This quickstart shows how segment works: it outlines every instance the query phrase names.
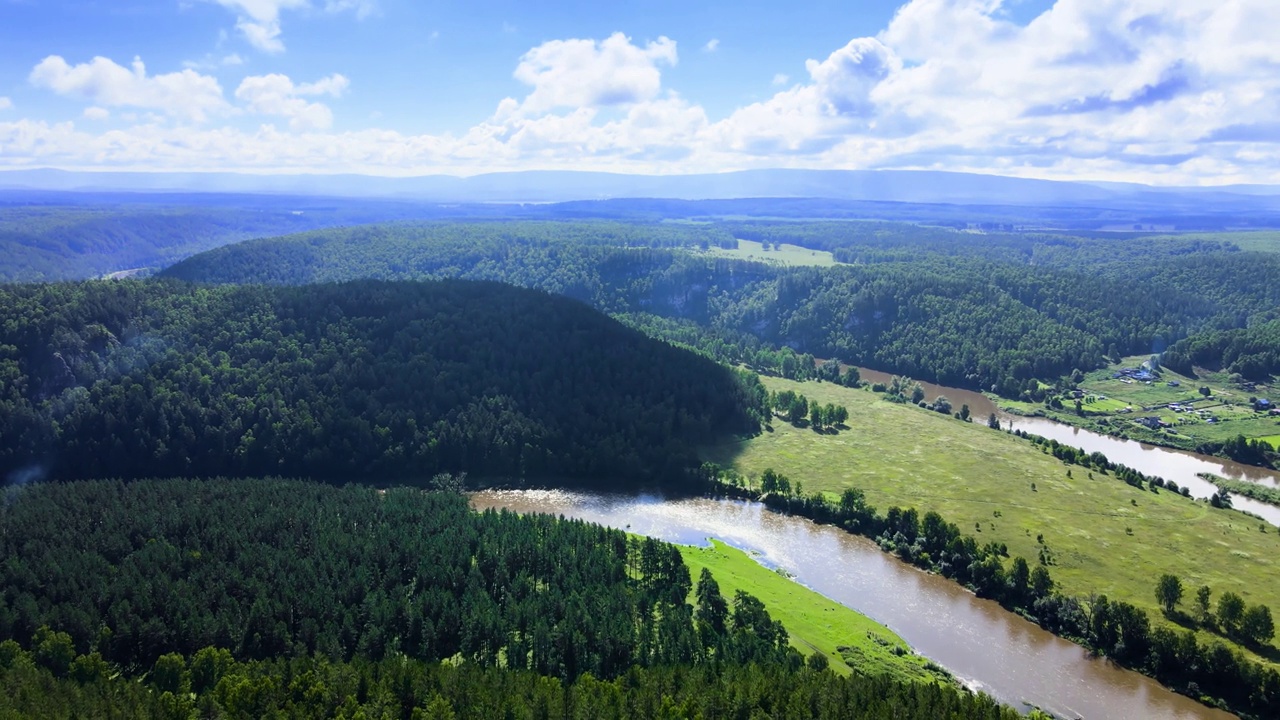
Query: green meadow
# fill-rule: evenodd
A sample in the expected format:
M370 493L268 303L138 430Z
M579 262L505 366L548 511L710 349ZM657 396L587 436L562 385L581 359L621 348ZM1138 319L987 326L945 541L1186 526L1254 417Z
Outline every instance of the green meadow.
M947 676L934 670L927 659L914 653L906 642L886 627L765 567L744 552L718 541L712 541L712 546L706 548L681 546L681 552L695 582L704 566L709 569L719 585L721 593L730 603L736 590L742 590L764 601L771 616L785 625L791 637L791 644L804 654L821 653L827 656L833 669L843 674L850 673L850 667L864 675L889 675L902 680L931 681L943 679Z
M803 491L836 494L849 487L859 487L882 514L890 505L936 511L981 542L1006 542L1011 554L1036 562L1043 547L1051 558L1049 570L1063 592L1083 598L1097 592L1144 607L1156 623L1164 622L1154 597L1154 582L1163 572L1180 576L1190 599L1198 586L1209 585L1216 597L1228 589L1255 603L1280 609L1280 531L1242 513L1220 509L1167 492L1136 489L1107 475L1064 464L1028 442L1007 433L912 406L890 402L878 393L819 382L799 383L776 378L762 378L769 390L794 390L820 402L842 404L850 410L849 426L835 434L822 434L778 420L761 436L706 449L706 458L756 478L769 467L803 484Z
M837 264L830 252L809 249L784 243L779 247L766 250L760 242L739 239L737 249L710 248L707 254L735 259L771 262L787 266L817 266L821 267L832 266Z

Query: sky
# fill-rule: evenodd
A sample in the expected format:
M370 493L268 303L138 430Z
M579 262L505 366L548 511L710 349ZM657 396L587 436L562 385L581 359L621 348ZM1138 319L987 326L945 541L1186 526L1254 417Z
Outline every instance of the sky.
M953 170L1050 179L1130 181L1163 185L1280 184L1280 2L1267 0L808 0L804 2L695 0L631 2L448 0L0 0L0 169L48 167L88 170L360 173L397 176L547 169L679 174L770 168Z

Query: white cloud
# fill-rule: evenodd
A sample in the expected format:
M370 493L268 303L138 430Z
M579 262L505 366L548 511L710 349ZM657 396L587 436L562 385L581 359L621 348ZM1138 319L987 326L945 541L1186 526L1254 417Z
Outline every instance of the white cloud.
M829 149L850 134L867 132L876 126L876 108L871 96L873 89L901 67L901 63L891 50L874 38L860 38L851 41L821 61L810 59L805 63L811 83L779 92L768 100L743 107L716 126L715 133L720 142L738 152L754 155L793 154L813 155Z
M186 118L215 114L212 101L200 113L186 108L195 90L163 102L137 89L157 79L118 67L69 66L58 57L36 84L85 97L101 108L127 105L141 110L133 121L121 110L112 117L137 126L95 134L66 125L26 121L0 123L1 163L77 166L270 170L279 169L396 174L556 168L659 172L719 171L755 167L902 167L978 171L1051 178L1082 178L1173 183L1280 182L1280 43L1274 43L1274 28L1280 25L1280 2L1260 0L1061 0L1025 25L1009 21L1000 0L911 0L881 33L814 54L800 79L777 74L774 95L713 119L696 101L665 87L662 71L678 62L676 43L664 37L638 42L619 33L603 39L556 39L533 48L520 59L513 76L528 86L527 96L503 99L492 116L457 134L413 135L382 129L335 133L326 99L344 94L348 82L339 75L299 85L283 74L245 78L235 97L247 111L281 120L254 130L173 128L145 111ZM254 22L276 22L285 3L263 0L264 10L249 10L250 0L220 0ZM360 12L353 4L333 11Z
M260 22L241 17L237 22L236 26L251 45L261 51L268 53L281 53L286 49L279 37L282 31L278 20L273 20L269 22Z
M718 49L721 41L717 38L711 38L703 47L704 52L713 53Z
M9 109L13 107L13 103L9 97L0 96L0 111Z
M221 65L226 66L238 66L244 64L244 60L238 53L233 53L223 57L220 62Z
M281 53L286 49L282 40L281 15L283 11L313 8L312 0L210 0L237 13L236 27L250 44L262 52ZM354 12L358 19L363 19L375 13L377 9L376 0L324 0L323 11L331 13Z
M513 77L534 88L520 105L521 112L536 113L558 108L596 107L628 104L649 100L657 96L661 88L661 74L659 64L675 65L678 60L676 43L664 36L641 47L632 43L631 39L621 33L616 33L602 41L579 39L549 41L530 50L521 59Z
M291 130L298 131L324 130L331 127L333 118L331 109L322 103L310 101L304 98L327 95L336 98L341 96L349 86L349 79L337 73L312 83L295 84L289 77L279 74L246 77L235 92L236 98L244 103L249 111L258 114L288 117Z
M303 8L309 6L309 0L212 0L237 13L237 28L251 45L264 52L271 53L283 52L285 48L280 38L281 33L280 18L281 11Z
M86 119L96 121L101 121L109 119L111 114L110 111L104 108L96 106L90 106L83 111L82 116Z
M161 75L148 75L141 59L135 58L129 69L103 57L95 57L92 61L72 66L55 54L44 59L30 73L29 80L33 85L50 89L61 95L83 98L96 105L112 107L125 106L155 110L177 119L203 122L209 115L219 114L229 109L217 80L190 69Z

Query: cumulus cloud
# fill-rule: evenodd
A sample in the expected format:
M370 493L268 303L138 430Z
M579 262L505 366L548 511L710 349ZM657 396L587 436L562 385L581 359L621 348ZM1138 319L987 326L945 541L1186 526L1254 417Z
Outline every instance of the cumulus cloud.
M174 118L199 122L204 121L209 115L221 113L229 109L217 80L190 69L161 75L148 75L143 60L136 58L128 69L107 58L97 57L87 63L71 65L62 57L54 55L44 59L30 72L29 81L36 86L50 89L61 95L82 98L96 105L112 107L124 106L154 110Z
M1256 122L1275 116L1280 88L1280 47L1261 40L1280 18L1280 5L1262 0L1223 3L1211 0L1134 0L1123 3L1096 3L1083 0L1062 0L1023 27L1001 18L995 0L914 0L902 8L879 38L909 64L877 86L871 96L880 111L913 118L919 125L911 140L922 147L914 161L929 157L928 145L935 142L941 151L931 156L934 163L947 162L943 136L972 152L968 162L1003 171L1020 155L1027 164L1129 166L1142 173L1184 173L1193 159L1222 152L1197 144L1197 139L1226 124Z
M737 151L753 155L790 154L813 154L828 150L848 135L873 131L877 124L875 103L871 98L872 91L893 73L901 70L901 62L891 50L874 38L858 38L832 53L824 60L809 59L805 64L811 82L778 93L768 100L740 108L714 128L719 141ZM785 76L775 77L775 83L788 81Z
M298 85L282 74L246 78L235 94L247 112L289 119L289 130L205 129L183 133L143 114L138 126L100 134L28 121L0 123L4 162L107 166L118 164L256 169L282 168L399 173L545 168L686 172L766 167L902 167L994 172L1013 175L1177 183L1280 182L1280 43L1273 42L1280 6L1272 0L1060 0L1029 22L1013 22L999 0L910 0L880 33L811 53L802 77L775 76L773 95L712 119L701 105L665 86L662 72L679 61L674 40L636 41L620 33L601 39L557 39L532 48L520 59L513 75L528 87L526 96L503 99L492 116L457 134L409 135L389 130L332 133L332 113L322 101L345 93L347 82L340 75ZM135 89L157 79L116 66L81 71L56 58L32 82L91 100L99 108L126 105L175 117L215 114L212 99L201 112ZM259 23L277 22L285 1L218 0ZM351 3L331 3L333 12L361 12ZM131 91L108 93L117 84Z
M634 103L649 100L657 96L661 88L661 64L675 66L678 60L676 43L664 36L640 46L622 33L616 33L603 40L578 39L549 41L530 50L521 58L513 77L534 88L519 106L524 113L536 113L558 108L596 107Z
M312 0L210 0L237 13L236 27L250 44L262 52L279 53L286 49L282 40L281 11L313 8ZM354 12L359 20L375 14L377 7L375 0L326 0L322 8L329 13Z
M250 44L263 52L272 53L284 52L285 47L280 38L281 33L280 18L281 11L306 7L310 4L308 0L212 0L220 5L237 12L236 27Z
M246 77L235 91L235 97L244 103L248 111L259 114L288 117L291 130L300 131L324 130L331 127L333 118L331 109L322 103L311 101L306 98L320 96L341 97L350 84L344 75L336 74L321 79L313 83L296 84L287 76L280 74Z
M82 116L86 119L96 121L101 121L109 119L111 114L107 109L95 106L90 106L83 111Z
M715 52L718 48L720 44L720 40L717 38L712 38L702 47L705 52L711 53Z

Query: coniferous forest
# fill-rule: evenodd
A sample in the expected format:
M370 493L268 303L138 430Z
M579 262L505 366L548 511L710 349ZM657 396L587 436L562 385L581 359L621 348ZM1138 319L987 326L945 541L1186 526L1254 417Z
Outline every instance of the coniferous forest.
M54 478L281 475L343 481L367 479L423 484L440 473L507 480L557 478L592 483L681 483L687 470L697 466L696 446L727 434L756 432L765 394L757 379L638 333L571 299L496 284L447 281L426 283L363 282L290 288L202 287L160 282L94 282L78 284L13 286L0 290L0 374L4 379L0 432L0 475Z
M858 676L842 678L802 660L783 627L749 594L723 598L710 574L696 584L697 610L686 601L696 588L675 546L578 521L491 511L475 514L461 495L273 480L166 480L47 483L7 489L0 511L0 547L7 559L0 571L0 717L432 717L579 717L583 718L736 717L1015 718L1016 712L948 686L907 684Z

